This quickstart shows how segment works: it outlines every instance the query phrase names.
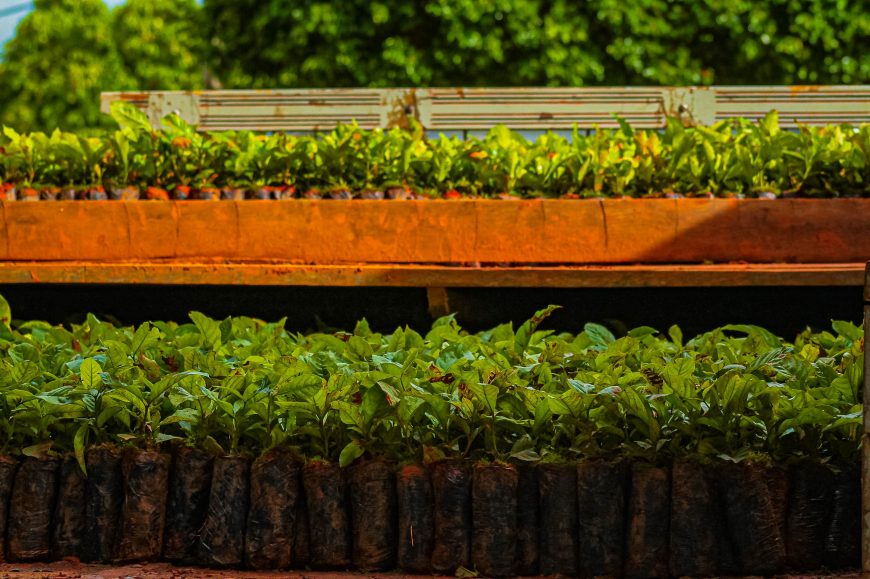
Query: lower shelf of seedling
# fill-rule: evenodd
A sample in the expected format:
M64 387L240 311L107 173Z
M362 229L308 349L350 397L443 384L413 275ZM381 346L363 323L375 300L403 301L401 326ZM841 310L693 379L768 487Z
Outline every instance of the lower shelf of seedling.
M3 559L14 563L78 558L89 563L168 562L207 568L389 572L437 574L609 576L630 578L747 575L855 569L860 563L861 485L859 470L864 331L849 322L833 321L832 332L803 332L790 343L756 326L730 325L687 339L675 325L664 335L642 326L618 338L603 326L588 324L576 335L539 330L556 306L545 308L515 329L511 323L472 335L450 317L440 318L424 336L407 327L382 335L361 320L351 332L296 334L283 325L242 317L218 321L192 311L189 323L148 322L136 327L116 327L89 314L84 324L64 328L40 322L14 322L4 299L0 303L0 418L6 434L0 460L0 531Z

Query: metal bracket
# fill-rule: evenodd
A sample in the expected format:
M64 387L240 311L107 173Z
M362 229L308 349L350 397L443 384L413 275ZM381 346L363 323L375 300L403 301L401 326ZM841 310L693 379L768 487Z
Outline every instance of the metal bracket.
M399 127L404 128L408 128L409 124L408 119L413 117L419 119L417 110L416 89L387 89L382 92L381 105L382 105L381 116L381 127L388 128Z
M170 114L174 113L190 124L198 125L200 121L199 96L189 92L153 92L148 94L147 114L153 128L159 128L164 117Z
M714 91L705 87L681 87L665 90L662 95L665 116L679 117L685 126L705 125L709 126L715 122L716 116L716 96Z

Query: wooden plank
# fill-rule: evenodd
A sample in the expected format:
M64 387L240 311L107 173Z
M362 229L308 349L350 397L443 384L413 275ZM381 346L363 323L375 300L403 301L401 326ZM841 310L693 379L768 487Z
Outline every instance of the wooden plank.
M324 265L315 266L274 262L226 262L218 260L170 260L133 262L0 262L0 283L9 284L23 283L217 285L378 286L442 288L451 287L545 287L558 288L613 287L799 286L860 286L863 280L863 264L765 264L588 266L566 267L462 267L388 264Z
M1 202L4 219L0 229L0 253L8 261L91 261L222 258L226 260L268 260L325 265L368 263L553 265L732 262L843 263L867 262L870 252L870 199L782 199L778 200L684 199L521 200L463 200L377 201L253 201L231 202L175 201Z
M771 109L775 109L779 112L780 126L792 128L800 124L819 125L844 123L857 124L868 122L870 118L870 86L831 85L827 86L807 85L799 86L764 87L746 86L719 86L714 88L716 94L715 113L715 121L736 117L755 119L763 117Z
M278 89L274 90L115 92L102 93L102 110L108 112L111 102L119 100L130 102L147 113L155 127L164 115L175 112L204 130L234 129L308 131L324 130L355 119L363 127L406 126L409 117L414 117L430 130L486 130L497 124L527 130L569 130L576 125L581 128L617 127L617 115L639 128L662 128L668 116L677 116L690 123L710 124L716 121L737 116L756 119L775 109L779 110L781 126L791 128L799 124L858 123L870 121L870 85L846 86L779 86L757 87L723 86L703 87L529 87L507 88Z

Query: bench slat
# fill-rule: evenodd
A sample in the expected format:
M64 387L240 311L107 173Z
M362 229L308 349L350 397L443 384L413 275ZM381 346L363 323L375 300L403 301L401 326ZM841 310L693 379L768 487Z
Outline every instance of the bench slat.
M639 128L661 128L668 116L678 116L688 122L708 124L731 117L761 118L772 109L779 110L781 127L792 128L800 124L861 123L870 121L870 85L851 86L703 87L484 88L312 89L126 92L102 93L102 109L107 113L111 102L121 100L132 103L147 113L156 127L163 116L175 112L204 130L240 129L306 131L329 130L337 124L356 120L365 128L402 126L411 115L432 131L486 130L497 124L528 130L569 130L576 124L581 129L618 126L615 114Z

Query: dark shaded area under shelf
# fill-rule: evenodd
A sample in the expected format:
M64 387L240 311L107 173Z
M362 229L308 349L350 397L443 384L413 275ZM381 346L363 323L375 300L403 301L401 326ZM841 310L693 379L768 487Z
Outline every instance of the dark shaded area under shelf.
M565 306L544 323L546 328L578 332L587 320L606 324L618 334L627 328L648 324L663 331L676 322L687 336L727 323L748 323L761 325L790 340L807 325L819 329L830 328L830 319L862 320L862 287L692 287L688 288L591 288L569 289L526 288L459 288L447 290L450 309L456 312L460 322L469 330L485 329L509 320L518 324L549 303ZM305 331L320 327L351 328L356 320L365 316L375 330L387 331L406 324L424 332L431 322L424 288L239 286L100 285L0 284L0 291L10 302L15 319L42 319L56 323L80 322L87 311L128 324L154 319L187 320L187 311L198 310L216 318L232 315L248 315L270 320L288 316L287 329Z

